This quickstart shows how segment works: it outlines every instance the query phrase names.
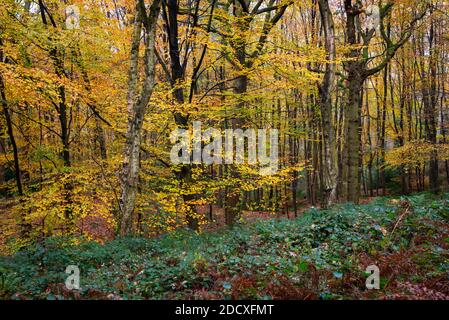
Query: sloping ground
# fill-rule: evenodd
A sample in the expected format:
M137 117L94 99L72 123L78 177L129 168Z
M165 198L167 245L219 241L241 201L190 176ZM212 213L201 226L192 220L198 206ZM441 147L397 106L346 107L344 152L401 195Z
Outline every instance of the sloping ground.
M356 206L346 205L327 210L310 209L295 220L281 219L262 220L199 235L188 231L180 231L154 239L133 238L117 239L106 244L59 239L50 239L42 245L36 245L14 255L0 259L0 293L3 298L76 299L220 299L224 298L247 299L449 299L449 194L437 198L425 193L394 200L379 198L366 205ZM69 292L63 284L67 276L64 272L68 265L79 265L81 290ZM367 266L375 264L380 270L380 290L368 290L365 285Z

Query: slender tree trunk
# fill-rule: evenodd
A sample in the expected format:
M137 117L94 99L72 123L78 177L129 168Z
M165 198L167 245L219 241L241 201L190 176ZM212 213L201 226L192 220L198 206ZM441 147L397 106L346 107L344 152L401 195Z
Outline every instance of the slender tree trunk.
M1 104L3 109L3 113L5 117L7 128L7 133L13 150L14 166L15 178L19 196L23 196L23 191L22 187L20 167L19 161L18 150L16 142L14 135L11 118L6 98L5 87L2 73L0 75L0 92ZM3 51L1 47L2 43L0 40L0 61L3 62Z
M435 32L434 22L432 19L428 39L429 43L429 56L428 67L425 66L425 63L422 63L421 79L423 83L422 90L424 114L425 136L426 141L432 145L435 149L431 152L429 164L429 187L431 192L435 193L439 193L439 170L436 147L437 143L436 107L438 94L436 86L437 68L436 54L434 46ZM421 53L424 57L424 43L421 46ZM421 42L425 42L423 38Z
M135 202L138 186L140 166L140 150L142 126L146 109L154 87L155 81L155 32L157 19L159 12L160 0L154 0L150 9L149 15L147 15L143 0L138 0L136 6L136 16L132 39L131 54L131 63L129 71L127 104L129 115L125 146L123 167L120 175L121 185L120 213L119 222L119 235L124 236L131 233L133 228L133 221ZM144 76L143 86L136 100L138 77L138 61L140 41L142 26L143 24L145 31Z
M168 0L166 3L167 12L163 11L167 29L169 46L171 80L173 89L173 98L180 106L185 102L184 91L180 84L184 81L185 73L185 69L181 63L178 34L178 17L179 5L176 0ZM199 218L195 206L191 204L192 200L195 198L195 195L188 192L183 195L183 201L186 206L186 217L189 228L195 230L199 229ZM180 188L185 189L189 188L193 182L191 165L180 165L180 169L175 173L180 184ZM174 115L175 122L177 126L183 129L188 129L189 116L180 112L175 112Z
M335 154L335 132L332 114L332 95L335 79L335 69L336 67L334 62L336 54L335 45L334 26L332 14L327 0L319 0L319 6L325 38L325 46L328 60L323 81L319 87L320 100L321 104L321 115L323 139L323 168L323 201L322 206L326 207L330 206L337 201L337 164Z

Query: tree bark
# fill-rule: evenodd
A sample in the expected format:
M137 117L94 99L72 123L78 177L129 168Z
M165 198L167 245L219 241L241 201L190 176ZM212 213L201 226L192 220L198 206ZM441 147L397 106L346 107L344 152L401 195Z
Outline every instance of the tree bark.
M127 103L129 114L125 146L123 167L120 175L121 185L120 213L119 222L119 235L124 236L130 234L133 228L133 221L135 202L138 186L140 166L140 154L141 134L144 117L155 83L155 32L157 19L160 7L160 0L154 0L151 6L149 14L147 15L143 0L138 0L136 4L136 16L133 33L131 51L131 63L129 71ZM139 50L142 27L144 25L145 33L144 76L143 86L136 100L138 77L138 62Z
M398 41L394 43L386 32L384 24L384 19L390 11L394 4L390 1L380 9L380 32L385 43L386 49L380 62L375 66L369 69L368 66L369 60L368 47L374 35L375 29L367 30L365 34L358 27L359 23L358 18L362 11L358 3L354 4L352 0L345 0L344 4L346 16L346 43L352 47L363 44L363 49L354 48L350 50L347 56L350 60L343 64L347 73L348 96L347 99L347 111L345 114L345 159L346 187L347 195L346 200L350 202L358 203L360 196L360 173L359 168L361 164L361 140L360 119L361 93L365 80L369 77L383 70L394 56L398 49L403 46L410 37L413 29L417 22L423 18L427 11L428 7L426 4L423 11L416 15L405 30L401 33Z
M4 80L3 82L3 77L0 73L0 86L1 102L3 110L4 115L6 120L7 130L8 135L13 151L14 164L15 178L19 196L23 196L23 191L22 187L20 167L19 161L18 150L13 131L12 123L10 114L8 108L5 91ZM2 61L1 52L0 50L0 61Z
M335 80L335 70L336 66L334 61L336 56L335 43L334 26L332 13L329 6L328 0L319 0L319 6L325 39L325 45L327 57L327 61L323 80L319 87L319 91L321 104L321 114L323 142L323 182L323 201L322 206L326 207L330 206L337 201L337 164L335 154L335 128L332 115L332 96Z

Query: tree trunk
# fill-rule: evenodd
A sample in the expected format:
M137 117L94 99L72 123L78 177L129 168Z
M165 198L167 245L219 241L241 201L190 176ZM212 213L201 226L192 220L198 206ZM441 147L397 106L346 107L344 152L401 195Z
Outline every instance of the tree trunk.
M119 235L124 236L132 233L135 201L138 188L138 184L140 167L140 151L142 124L147 106L152 93L155 82L155 32L157 19L159 12L160 0L153 0L148 17L147 15L143 0L138 0L136 6L136 19L134 27L131 50L131 63L129 71L127 103L129 114L123 165L120 177L121 183L120 215L119 220ZM142 25L145 27L144 79L142 88L138 98L136 100L139 49Z
M176 0L169 0L166 2L167 14L164 13L165 20L168 34L171 78L173 90L173 97L178 104L182 105L185 101L183 88L180 84L184 81L185 73L185 69L181 63L180 56L180 51L178 41L178 15L179 5ZM186 206L186 217L189 228L195 230L199 229L199 218L197 214L195 206L190 203L195 197L195 195L188 192L183 195L183 201ZM190 164L180 165L180 170L175 173L180 184L180 188L187 188L192 185L193 181L192 176L192 168ZM175 112L174 117L176 125L183 129L188 129L189 116L180 112Z
M346 157L347 177L346 176L347 184L347 201L351 202L358 203L360 195L359 173L360 151L360 145L361 139L359 129L359 122L360 93L361 91L363 82L359 70L359 64L355 63L348 73L348 103L346 117L347 115L347 126L346 147L347 153Z
M11 118L8 108L5 91L5 87L2 74L0 74L0 97L4 115L6 120L7 130L8 136L13 150L15 178L19 196L23 196L23 191L22 186L20 169L18 151L17 146L14 135L13 130ZM3 53L0 47L0 61L3 62ZM0 44L1 46L1 41Z
M329 5L328 0L319 0L319 6L325 38L325 44L327 56L327 63L324 78L319 88L321 107L321 114L323 142L323 181L323 201L322 206L327 207L336 202L337 196L337 171L335 155L335 132L332 114L332 95L335 79L335 65L334 61L336 56L335 45L334 26L332 14Z

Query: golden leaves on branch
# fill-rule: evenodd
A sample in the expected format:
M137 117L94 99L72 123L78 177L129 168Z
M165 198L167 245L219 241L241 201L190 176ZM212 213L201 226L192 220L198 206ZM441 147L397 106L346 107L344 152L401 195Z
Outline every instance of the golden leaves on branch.
M416 140L407 143L403 146L394 148L386 153L386 160L389 166L395 167L404 166L411 168L423 165L425 162L429 161L432 154L436 153L438 160L449 160L449 144L432 144L422 140Z

